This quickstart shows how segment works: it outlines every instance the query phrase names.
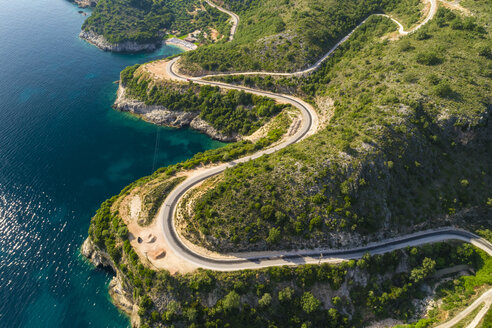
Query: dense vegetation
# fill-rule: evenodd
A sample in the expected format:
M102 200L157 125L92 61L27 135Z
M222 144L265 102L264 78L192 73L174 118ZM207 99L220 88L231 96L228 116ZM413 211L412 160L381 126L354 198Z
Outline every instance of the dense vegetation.
M171 1L153 0L99 0L99 1L91 16L84 22L83 29L92 31L105 37L107 41L114 44L123 42L154 43L162 42L166 33L179 34L184 34L192 32L198 29L210 35L210 28L214 28L222 35L229 36L228 16L205 3L197 0L175 0Z
M490 116L491 107L490 82L492 67L490 29L491 13L486 0L466 1L475 17L465 17L441 8L435 19L417 33L390 43L384 36L395 27L387 19L375 17L359 30L313 75L301 78L279 79L256 77L233 77L226 80L274 90L294 92L316 105L323 119L321 129L315 136L281 151L227 170L217 186L201 196L185 235L211 249L226 250L329 246L337 247L367 240L374 234L379 238L428 227L453 224L472 230L481 225L490 229L492 213L492 150ZM407 322L419 315L413 300L423 298L435 284L433 276L436 270L459 264L467 264L477 274L454 279L437 288L438 297L444 298L442 307L430 312L428 317L408 327L429 327L438 321L440 311L456 311L492 284L492 259L469 245L444 243L413 248L335 265L308 265L226 273L200 270L188 275L170 275L167 271L156 272L144 266L127 239L128 230L111 204L134 188L163 174L170 178L180 170L207 163L230 160L277 140L289 124L282 124L258 143L242 142L201 154L186 162L160 169L153 175L137 181L103 204L92 221L89 233L94 243L109 254L133 300L139 304L143 326L240 327L364 327L369 321L393 317ZM175 110L195 110L221 129L241 132L247 122L251 125L267 117L260 115L260 106L270 107L268 100L191 85L154 84L144 77L134 76L137 66L123 72L121 79L131 95L150 104L160 104ZM266 58L261 50L241 53L231 62L221 60L233 51L220 45L215 61L208 54L196 60L205 69L220 69L214 63L223 62L227 69L258 67L269 68L302 66L307 60L282 61L282 56ZM301 6L313 2L277 1L278 40L285 40L290 27L282 8L289 5L302 13ZM274 2L247 1L227 1L238 13L257 12ZM242 19L263 38L262 21L252 16L250 21ZM241 106L255 114L248 122L232 113ZM344 4L359 16L346 20L355 24L366 8L355 11L350 0ZM314 6L305 11L311 16L325 9ZM492 241L492 232L483 229L482 234ZM405 10L401 9L410 23L413 14ZM337 33L348 27L335 25ZM362 2L370 9L372 2Z
M477 275L460 278L458 282L440 287L440 293L460 293L463 287L470 290L465 296L474 295L473 287L491 285L492 260L470 245L441 243L374 256L365 255L362 259L354 260L337 265L304 265L296 267L275 267L258 270L248 270L227 273L201 270L185 275L171 275L165 271L157 272L143 266L127 238L128 230L117 214L111 211L112 203L129 192L134 185L124 189L120 195L104 202L92 220L89 232L92 240L99 248L107 252L111 258L122 282L133 301L139 304L139 313L144 327L162 324L168 326L219 327L362 327L369 321L391 317L406 321L417 315L413 300L425 297L430 286L434 285L433 274L438 270L455 265L464 264L477 271ZM406 268L404 272L396 269L402 266Z
M316 103L324 115L333 114L330 123L313 137L272 155L228 170L217 187L205 193L195 208L194 223L186 228L187 236L209 248L227 251L241 249L282 249L293 247L337 246L350 243L356 234L362 241L384 228L387 234L396 234L411 230L453 223L468 227L480 220L490 220L492 208L491 169L490 82L491 63L490 50L490 32L483 23L490 21L490 12L481 9L485 1L474 1L473 8L480 14L466 18L446 9L440 9L436 17L419 32L394 42L380 39L392 26L387 19L375 17L358 31L319 71L308 77L292 79L270 80L270 89L295 88L297 94Z
M244 135L250 135L263 125L272 117L288 106L277 104L271 99L250 94L243 91L230 90L225 93L217 87L203 86L191 83L182 85L165 82L156 82L142 74L137 74L138 64L125 69L121 73L121 83L126 89L126 93L129 97L143 101L148 105L159 105L173 111L182 111L199 112L201 118L209 123L217 130L227 135L237 134Z
M252 71L256 70L277 71L294 71L312 64L325 53L341 38L366 18L370 14L383 11L394 14L407 25L416 21L420 16L421 4L419 0L348 0L344 1L330 0L287 0L283 1L229 0L224 3L242 18L234 42L218 44L200 48L195 51L184 54L182 61L187 71L191 73L202 73L206 71Z

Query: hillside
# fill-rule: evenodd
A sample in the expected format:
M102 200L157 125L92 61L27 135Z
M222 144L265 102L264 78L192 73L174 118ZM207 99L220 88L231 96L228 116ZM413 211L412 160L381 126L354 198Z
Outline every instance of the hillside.
M490 86L490 30L483 24L491 17L485 12L477 17L463 17L446 9L440 9L436 18L416 34L391 42L381 37L394 27L384 18L374 18L354 34L349 42L316 73L305 78L285 79L274 82L268 78L272 89L291 90L313 101L330 119L326 127L314 136L292 147L250 163L228 170L214 189L208 191L196 201L194 215L182 219L194 221L183 230L186 236L210 249L222 251L272 249L282 249L294 247L341 246L384 236L397 235L406 231L453 223L465 227L491 221L491 138L490 113L491 109ZM247 77L251 84L256 79Z
M241 22L233 42L229 43L223 43L200 48L196 51L185 54L183 60L185 72L199 75L208 71L290 71L296 71L314 63L338 41L371 13L382 12L390 13L404 22L408 26L420 19L422 6L419 0L404 0L400 1L378 0L350 0L346 1L326 0L307 0L265 1L238 0L240 1L225 1L225 4L240 16Z
M490 32L482 24L490 17L484 13L480 18L464 17L442 8L436 19L415 34L395 42L380 38L393 27L384 19L376 18L360 29L337 55L312 76L295 80L280 80L279 87L295 86L295 92L309 98L332 118L324 129L309 139L278 153L227 171L216 188L205 193L197 202L192 220L194 225L186 227L186 236L212 249L223 251L242 249L281 249L288 247L336 246L350 244L354 238L361 240L380 234L391 235L414 229L451 223L469 225L465 217L470 210L479 212L477 219L490 220L491 177L490 66Z
M454 241L404 249L373 256L360 254L361 258L336 264L321 263L322 253L317 264L284 266L228 272L182 267L190 260L169 247L152 254L145 251L160 243L152 237L163 238L163 224L171 222L191 250L215 261L215 252L229 253L322 248L341 249L431 228L453 226L477 233L492 241L492 130L491 125L492 13L487 0L466 0L452 10L441 5L435 17L415 33L401 36L394 32L398 26L385 16L372 16L312 74L290 77L244 75L208 77L212 80L297 96L313 105L319 119L316 133L283 149L243 163L231 161L280 141L296 123L290 107L265 98L203 85L207 81L183 77L180 83L168 75L157 78L148 68L150 64L128 68L121 73L121 87L126 89L126 96L147 106L159 106L178 113L193 113L224 134L252 135L266 129L257 142L245 140L198 155L186 162L163 168L125 188L120 194L104 202L92 220L84 252L96 265L111 266L116 274L110 290L118 305L131 315L135 326L150 327L172 326L179 327L364 327L377 320L395 319L406 327L430 327L458 312L491 287L492 258L472 246ZM317 60L326 50L372 12L390 11L408 26L418 20L422 6L414 1L387 2L381 1L228 1L223 3L242 17L235 40L207 46L181 56L180 71L196 74L213 70L270 70L293 71ZM232 167L201 184L177 201L178 214L165 217L165 200L179 182L220 161ZM261 263L262 258L256 257L240 253L242 260ZM266 47L258 45L273 34L277 40ZM296 41L281 47L275 42L288 40L288 34ZM165 59L154 65L170 63Z
M229 32L228 16L213 8L206 3L198 0L180 0L172 1L140 0L136 1L128 0L99 0L91 15L83 24L82 30L86 32L92 32L102 37L111 44L118 44L132 42L139 44L161 44L167 35L186 35L197 30L201 31L199 37L201 43L213 42L222 37L227 39Z

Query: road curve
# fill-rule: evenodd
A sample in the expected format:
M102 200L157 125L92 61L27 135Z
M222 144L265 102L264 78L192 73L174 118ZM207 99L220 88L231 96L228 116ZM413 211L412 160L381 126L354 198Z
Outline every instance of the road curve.
M237 257L233 259L221 259L206 257L191 250L181 241L174 224L174 215L178 202L186 192L201 182L224 171L228 168L260 157L275 152L301 140L315 131L317 127L317 115L312 107L300 99L289 95L278 94L220 82L204 80L207 76L197 77L190 77L182 75L174 70L175 65L179 58L178 56L166 64L166 72L171 79L183 82L193 82L199 84L216 86L227 89L243 90L255 94L272 98L278 101L288 103L299 109L302 117L302 125L295 134L276 146L258 152L231 162L212 167L191 178L187 179L172 191L165 200L161 210L158 215L158 221L167 240L170 248L184 259L200 267L216 270L237 270L249 268L258 268L275 265L310 263L322 261L333 261L333 258L323 256L323 250L318 250L315 256L312 251L291 254L284 252L274 252L272 256L259 256L255 258L245 258ZM344 42L353 34L356 29L366 22L368 18L366 18L309 69L295 73L278 73L285 75L305 74L316 69ZM437 10L437 0L430 0L431 7L425 20L410 31L415 31L432 18ZM296 259L295 263L285 262L286 257ZM211 5L226 12L226 10L206 0ZM355 252L343 253L343 254L357 257ZM405 32L402 25L398 23L400 27L400 33ZM324 250L324 255L333 253L329 250ZM274 75L277 73L262 73ZM257 74L251 72L247 74Z
M372 255L386 253L399 249L431 243L453 240L458 240L470 243L492 256L492 244L486 240L470 232L450 227L436 230L430 230L373 243L362 247L336 250L330 249L302 250L298 251L258 252L253 256L232 256L225 258L218 258L202 255L188 248L181 240L175 228L174 215L178 202L185 193L199 183L222 172L226 169L270 153L277 151L301 140L315 131L317 126L317 117L313 108L302 100L288 95L277 94L219 82L202 80L205 76L197 78L183 76L172 69L179 58L175 58L167 64L166 70L171 78L180 81L191 81L198 84L218 86L227 89L243 90L255 94L269 97L293 105L301 111L302 119L302 125L296 133L280 144L246 157L205 170L198 175L186 180L175 188L165 200L157 219L170 248L184 260L199 267L219 271L231 271L247 269L256 269L274 266L328 263L338 262L342 260L357 259L368 253ZM349 38L356 29L366 22L366 18L317 62L308 69L294 73L276 73L254 72L207 75L212 76L242 74L261 74L291 76L309 73L315 70L344 42ZM454 318L438 326L438 328L446 328L451 327L467 316L483 302L489 307L492 301L492 289L490 289ZM435 14L437 10L437 0L430 0L431 7L427 16L421 23L408 31L404 30L403 25L388 15L378 14L389 18L397 24L401 35L406 35L416 31L428 22ZM212 6L230 15L234 19L230 37L232 41L239 21L239 16L216 5L210 1L205 1ZM481 311L472 323L480 321L486 311Z
M476 326L485 315L487 311L490 307L492 300L492 289L490 289L484 293L476 300L469 306L462 311L450 320L446 322L435 327L436 328L452 328L462 320L464 319L471 313L480 305L485 302L484 308L479 312L475 318L467 327L468 328L476 327Z
M175 227L174 220L174 215L178 202L185 193L199 183L222 172L228 168L260 157L266 154L270 154L299 141L314 132L317 119L316 113L312 107L300 99L288 95L284 95L213 81L209 81L183 76L174 71L174 66L179 59L179 57L168 62L166 67L167 73L172 79L200 84L247 91L258 95L270 97L280 101L289 103L301 110L302 120L302 125L296 133L280 144L239 159L210 168L191 178L187 179L173 190L164 201L163 207L159 214L158 221L166 239L173 251L187 261L199 267L220 271L232 271L246 269L255 269L273 266L306 264L311 263L336 262L349 259L360 258L367 252L371 254L380 254L407 247L449 240L459 240L468 242L483 250L492 256L492 244L470 232L452 228L425 231L390 240L374 243L364 247L338 250L327 249L305 250L290 252L281 251L273 252L256 252L256 256L250 257L233 256L228 258L217 258L205 256L190 249L182 242Z
M489 293L489 296L485 302L484 306L479 312L473 320L466 328L476 328L478 325L483 319L487 314L492 304L492 293Z
M438 7L437 0L429 0L430 4L430 9L423 21L417 25L408 30L405 30L402 24L394 18L386 14L373 14L369 16L360 23L349 33L338 42L322 57L313 65L303 70L291 73L279 72L267 72L263 71L249 72L242 72L226 73L212 74L201 76L201 78L214 77L237 75L259 75L282 76L288 77L293 76L299 76L311 73L319 68L324 61L329 58L334 51L342 44L347 41L354 32L361 26L366 23L369 18L373 16L382 16L391 19L398 27L398 33L403 36L410 34L418 30L432 19L436 13ZM218 6L215 7L220 10Z
M222 12L225 13L231 17L232 24L230 33L229 37L229 41L233 40L239 24L240 19L238 15L233 12L226 9L217 5L211 1L209 0L204 0L212 7L213 7Z

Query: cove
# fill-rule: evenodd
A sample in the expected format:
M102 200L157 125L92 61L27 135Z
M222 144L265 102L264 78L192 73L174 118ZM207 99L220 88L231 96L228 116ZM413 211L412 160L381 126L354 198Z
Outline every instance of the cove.
M196 153L224 145L192 130L179 130L154 126L131 116L110 109L118 86L112 82L119 79L119 73L124 67L179 53L177 48L165 47L152 54L124 55L104 52L78 38L78 34L85 17L78 13L79 8L65 0L14 1L0 0L2 7L0 14L0 300L0 327L129 327L129 320L110 303L107 288L110 278L107 272L95 270L79 256L79 248L87 234L90 219L101 202L117 193L126 185L158 168L190 158Z

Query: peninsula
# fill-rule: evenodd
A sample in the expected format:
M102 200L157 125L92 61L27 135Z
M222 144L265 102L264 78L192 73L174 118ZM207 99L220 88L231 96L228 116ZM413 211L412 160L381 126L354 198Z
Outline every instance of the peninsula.
M179 127L190 126L230 145L202 153L182 163L163 168L135 182L102 204L93 219L81 252L97 266L110 267L115 274L109 290L116 305L130 315L133 327L183 326L204 327L363 327L367 326L450 327L459 322L485 328L492 320L492 221L490 91L491 44L490 5L485 1L448 2L435 0L395 1L371 0L327 1L169 1L164 9L161 2L143 1L137 8L131 2L100 0L93 14L84 24L82 33L93 33L116 47L124 44L125 51L142 51L127 44L160 45L170 35L201 35L197 48L175 57L123 69L115 108L136 114L153 123ZM116 10L134 15L108 15Z

